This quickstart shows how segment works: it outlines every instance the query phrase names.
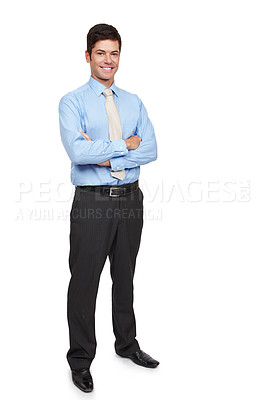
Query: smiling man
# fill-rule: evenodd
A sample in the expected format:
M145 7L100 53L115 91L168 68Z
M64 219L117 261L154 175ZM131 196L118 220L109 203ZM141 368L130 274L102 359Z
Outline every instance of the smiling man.
M90 64L91 76L86 84L68 93L61 98L59 105L60 132L63 145L71 161L71 181L76 188L70 215L70 243L69 264L71 275L67 297L67 315L69 330L70 347L66 355L72 374L73 383L84 392L91 392L93 388L93 380L89 369L96 353L95 316L96 300L100 276L107 257L109 258L112 283L112 318L116 355L130 359L141 367L156 368L159 363L141 349L136 338L136 324L133 306L133 280L137 255L139 249L143 224L143 194L138 183L140 172L140 166L155 160L157 156L157 147L154 129L143 104L137 95L128 92L117 87L114 78L119 66L121 47L121 38L115 27L105 24L97 24L88 31L87 40L86 61Z

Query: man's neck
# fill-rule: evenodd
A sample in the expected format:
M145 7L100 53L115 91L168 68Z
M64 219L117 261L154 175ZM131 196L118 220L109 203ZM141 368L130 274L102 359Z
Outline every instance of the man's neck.
M101 79L94 75L94 74L90 75L93 76L91 77L103 84L105 87L110 88L114 81L114 79L107 80Z

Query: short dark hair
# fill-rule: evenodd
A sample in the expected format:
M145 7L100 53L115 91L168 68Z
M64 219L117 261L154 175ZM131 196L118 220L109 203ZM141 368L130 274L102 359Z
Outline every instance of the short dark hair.
M117 40L119 44L119 51L121 51L121 47L122 43L120 35L117 30L116 28L111 25L105 24L97 24L90 29L87 35L87 50L91 58L91 53L94 46L97 41L102 40L110 39L111 40Z

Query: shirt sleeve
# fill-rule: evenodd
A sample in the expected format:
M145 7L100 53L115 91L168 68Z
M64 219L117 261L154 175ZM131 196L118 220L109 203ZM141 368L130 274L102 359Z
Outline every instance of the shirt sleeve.
M100 139L96 140L88 141L84 137L78 130L82 130L80 120L80 112L78 108L70 98L63 98L59 101L59 120L61 140L70 159L75 164L97 164L115 157L122 157L122 155L126 155L128 152L125 141L123 139L114 141Z
M116 171L121 170L127 168L132 168L140 166L148 163L157 159L157 144L153 126L148 116L147 110L143 104L140 99L140 112L135 133L142 139L138 148L134 150L130 150L125 156L121 157L121 156L114 158L110 159L111 169L112 171Z

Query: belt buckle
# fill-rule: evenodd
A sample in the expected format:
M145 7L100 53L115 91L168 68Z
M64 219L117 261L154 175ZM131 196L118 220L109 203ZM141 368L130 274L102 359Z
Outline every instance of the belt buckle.
M118 188L111 187L110 189L109 196L114 197L118 197L122 194L126 194L125 193L125 188ZM124 192L119 194L116 194L112 191L117 190L121 190L123 189L124 191Z

